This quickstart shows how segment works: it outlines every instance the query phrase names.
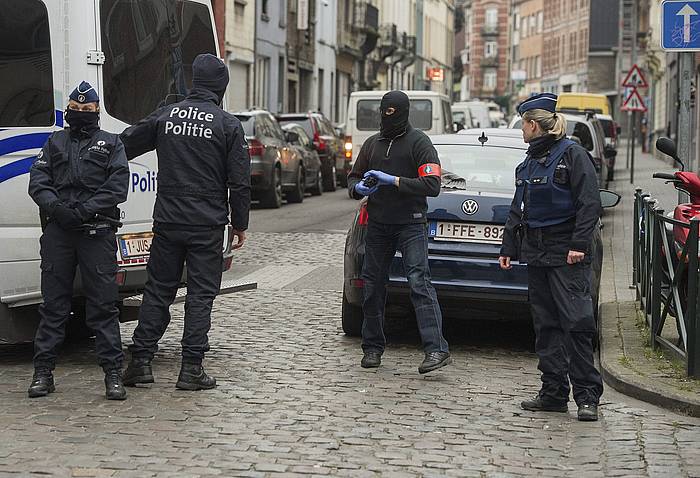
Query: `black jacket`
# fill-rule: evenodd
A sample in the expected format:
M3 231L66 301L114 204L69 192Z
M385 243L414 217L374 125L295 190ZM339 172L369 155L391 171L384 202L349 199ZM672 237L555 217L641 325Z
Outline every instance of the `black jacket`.
M100 214L119 219L117 205L125 201L128 194L129 169L123 144L117 135L103 131L98 128L73 132L68 127L50 135L30 170L29 194L42 211L42 215L46 214L51 215L56 204L61 203L69 207L81 206L88 215Z
M184 101L160 108L135 125L125 130L121 135L129 160L154 149L158 156L158 188L153 218L156 223L195 227L207 227L222 226L229 222L229 207L231 216L230 221L234 228L241 231L248 228L250 201L250 163L244 131L238 119L220 108L218 95L206 89L194 89Z
M585 261L590 261L591 246L595 229L598 225L601 212L600 196L597 175L592 159L586 150L578 145L573 145L564 155L561 161L568 169L569 183L576 210L576 217L569 221L551 226L539 228L529 228L521 222L522 205L513 200L505 228L502 246L500 254L536 266L565 266L569 250L586 253Z
M366 140L348 177L348 188L350 196L355 199L363 198L355 190L355 185L362 180L365 172L369 170L379 170L392 175L400 177L399 187L391 186L381 186L378 191L369 197L368 212L370 220L386 224L426 223L427 219L427 196L434 197L439 195L441 188L441 179L440 174L419 176L419 169L426 164L438 165L438 173L440 163L437 153L426 133L409 126L405 133L391 140L376 134Z

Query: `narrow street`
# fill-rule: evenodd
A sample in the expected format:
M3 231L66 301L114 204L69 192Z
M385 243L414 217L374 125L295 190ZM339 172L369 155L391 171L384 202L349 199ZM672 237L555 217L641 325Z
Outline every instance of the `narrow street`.
M49 471L55 476L323 476L574 476L583 477L626 476L688 477L700 475L697 444L700 439L700 420L684 417L626 397L606 388L599 423L577 422L573 403L568 414L539 414L522 411L517 404L538 390L539 379L529 323L477 322L471 317L446 321L447 336L455 359L453 366L423 377L415 370L423 355L415 328L396 317L389 326L389 345L381 368L371 371L359 368L359 339L344 337L340 325L344 233L356 205L343 190L278 210L254 210L249 242L237 255L230 277L255 277L260 289L220 297L215 303L209 353L204 366L220 382L216 390L193 393L174 390L178 370L183 306L173 306L173 320L154 362L155 385L129 390L129 399L122 403L104 401L101 370L96 365L92 342L66 345L56 370L57 392L44 399L29 400L25 393L32 371L30 347L12 347L0 351L0 402L3 406L0 476L31 476ZM133 324L122 325L124 343L129 343Z

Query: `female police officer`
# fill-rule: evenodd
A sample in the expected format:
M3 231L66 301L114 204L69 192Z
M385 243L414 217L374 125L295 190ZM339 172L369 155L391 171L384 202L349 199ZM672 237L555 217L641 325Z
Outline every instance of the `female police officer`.
M557 97L552 94L540 94L520 104L517 111L522 117L523 138L529 147L525 161L516 168L516 191L507 223L499 261L501 269L511 269L511 259L517 258L528 264L528 287L536 338L536 350L542 375L542 388L535 398L520 403L523 410L567 412L570 379L578 409L578 420L597 421L597 406L603 390L601 377L593 363L593 340L596 329L590 289L590 256L593 233L598 224L601 208L595 167L589 154L580 146L565 137L566 122L562 115L555 112Z

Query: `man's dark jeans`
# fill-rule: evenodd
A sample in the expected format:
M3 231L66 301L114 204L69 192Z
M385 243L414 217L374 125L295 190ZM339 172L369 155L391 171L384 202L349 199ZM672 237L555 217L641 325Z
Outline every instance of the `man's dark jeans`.
M362 329L362 347L365 352L383 352L386 344L383 328L387 285L390 265L397 249L401 252L410 290L410 297L415 310L419 330L425 352L448 352L448 345L442 334L442 316L435 289L432 285L428 261L428 240L426 224L383 224L370 221L367 230L362 278L364 282L364 299L363 303L364 321Z
M143 296L143 303L140 309L138 323L133 335L133 343L129 348L133 357L152 359L158 348L158 344L171 320L169 309L175 298L185 263L187 264L187 293L185 305L184 331L181 344L183 361L191 363L201 363L205 353L209 350L208 335L211 323L211 313L213 302L220 289L222 273L223 238L223 228L204 230L186 230L156 225L147 268L148 278Z

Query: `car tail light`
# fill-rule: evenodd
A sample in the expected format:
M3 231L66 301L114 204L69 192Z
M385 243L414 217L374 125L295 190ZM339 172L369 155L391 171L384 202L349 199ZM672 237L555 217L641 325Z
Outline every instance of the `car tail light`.
M248 148L249 156L264 156L264 146L259 140L255 139L250 139L252 140L248 140Z
M314 135L313 143L319 152L324 152L325 150L326 152L327 144L319 135L317 131Z
M350 282L351 286L355 288L363 288L364 286L364 280L360 279L352 279Z
M352 151L353 149L352 138L351 136L347 136L345 137L344 148L344 152L345 158L350 159L352 158Z
M361 206L359 211L357 224L361 226L367 226L369 217L368 215L367 208L367 204L363 203Z

